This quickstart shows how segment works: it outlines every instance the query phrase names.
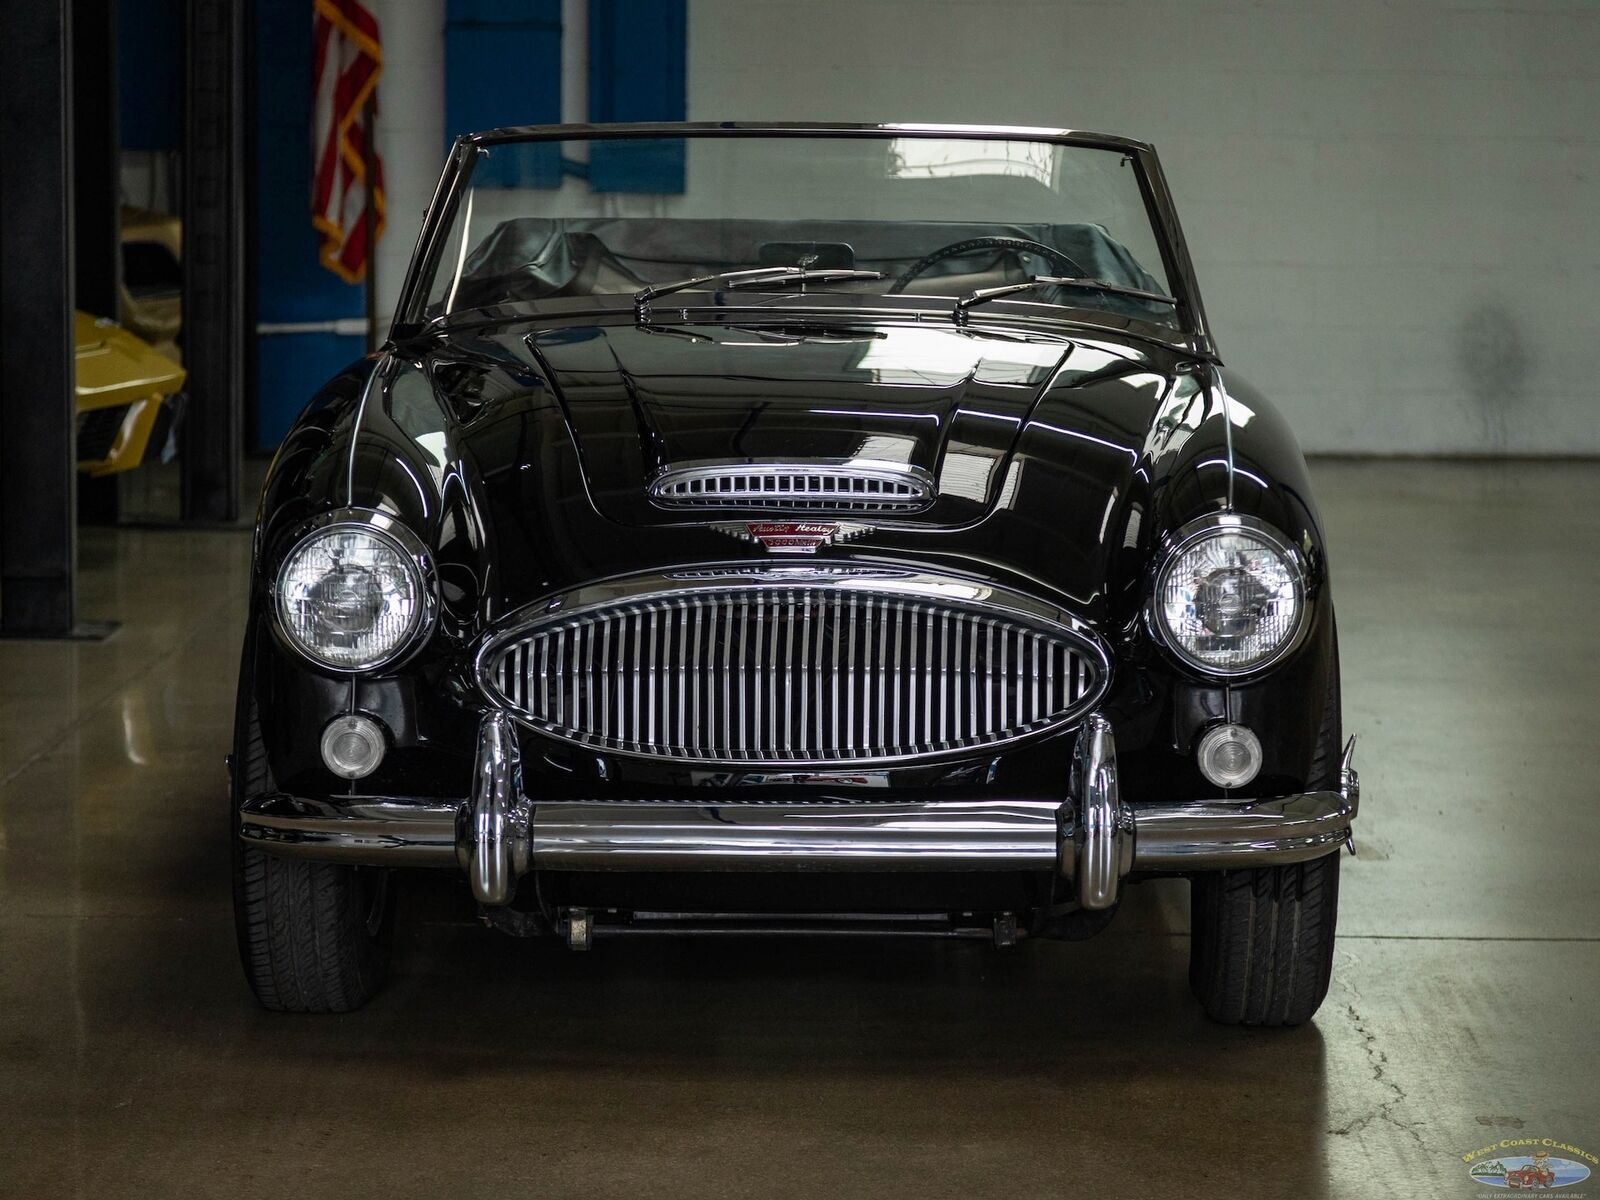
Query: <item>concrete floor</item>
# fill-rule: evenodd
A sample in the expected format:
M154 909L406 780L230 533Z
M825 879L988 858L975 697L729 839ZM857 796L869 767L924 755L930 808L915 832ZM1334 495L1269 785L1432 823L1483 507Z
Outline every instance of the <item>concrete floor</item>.
M1314 470L1331 532L1345 657L1346 728L1362 734L1360 858L1346 861L1334 992L1312 1026L1281 1033L1221 1029L1203 1021L1186 993L1186 888L1140 888L1105 935L1089 944L1028 944L1008 953L949 943L604 943L587 957L513 941L474 925L440 883L407 898L391 988L366 1011L343 1018L287 1018L256 1009L234 962L222 781L249 539L233 533L91 532L84 538L82 614L125 622L105 644L0 644L0 1194L7 1196L876 1196L1188 1195L1197 1196L1471 1196L1489 1191L1468 1181L1461 1156L1504 1138L1550 1137L1600 1153L1600 1049L1591 1030L1600 975L1600 816L1595 801L1600 641L1590 623L1600 572L1600 466L1318 464Z

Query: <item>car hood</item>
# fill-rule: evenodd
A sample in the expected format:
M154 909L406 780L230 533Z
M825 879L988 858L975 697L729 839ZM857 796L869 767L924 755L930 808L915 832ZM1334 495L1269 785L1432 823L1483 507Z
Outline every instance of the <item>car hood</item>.
M803 561L903 562L989 576L1048 595L1092 620L1113 620L1114 595L1134 584L1177 462L1221 443L1201 368L1168 351L1111 335L1026 332L919 322L831 328L817 324L724 322L642 327L626 320L549 327L501 326L443 337L415 358L396 354L384 369L382 405L368 403L351 461L353 502L394 508L432 535L442 567L485 621L565 587L636 571L770 557L767 547L737 533L760 513L663 508L650 499L649 484L663 468L689 463L872 459L919 468L933 480L938 498L922 512L842 515L851 532ZM1207 479L1220 500L1225 473Z
M704 521L705 512L663 510L649 500L648 485L663 469L695 463L845 462L866 460L914 467L938 481L939 503L910 523L948 525L972 521L989 504L1021 420L1076 347L1061 340L1009 341L920 326L832 330L789 327L702 327L691 330L630 326L556 330L527 339L530 351L548 374L580 453L592 495L601 511L620 522L653 524Z

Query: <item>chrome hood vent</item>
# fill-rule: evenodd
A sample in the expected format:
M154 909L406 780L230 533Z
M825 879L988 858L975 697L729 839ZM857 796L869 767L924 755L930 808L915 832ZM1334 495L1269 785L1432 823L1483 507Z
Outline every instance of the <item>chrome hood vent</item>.
M695 463L665 468L650 485L650 498L658 505L673 508L792 510L843 512L905 512L922 510L931 504L936 493L927 471L892 463L854 461L847 463Z
M478 657L478 680L489 701L549 736L600 751L716 764L864 764L984 750L1074 722L1093 707L1109 685L1109 659L1089 628L1052 606L981 581L889 569L823 570L772 567L643 577L587 588L551 600L486 643Z

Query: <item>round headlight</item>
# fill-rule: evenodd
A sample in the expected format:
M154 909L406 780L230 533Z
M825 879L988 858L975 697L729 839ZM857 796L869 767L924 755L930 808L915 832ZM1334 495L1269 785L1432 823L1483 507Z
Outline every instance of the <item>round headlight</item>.
M299 649L319 663L341 670L366 670L385 663L409 647L426 615L424 584L415 558L397 539L370 526L334 524L309 534L286 555L276 582L276 611L282 630Z
M1269 530L1240 518L1224 517L1182 535L1156 580L1153 615L1159 632L1172 651L1192 667L1209 674L1227 676L1244 674L1270 663L1293 646L1306 614L1305 579L1298 554Z

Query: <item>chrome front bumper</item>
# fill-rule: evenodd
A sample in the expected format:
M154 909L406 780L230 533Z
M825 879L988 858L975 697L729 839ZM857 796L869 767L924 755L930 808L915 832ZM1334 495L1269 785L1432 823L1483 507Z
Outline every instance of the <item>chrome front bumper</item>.
M523 792L517 739L510 717L494 712L481 725L473 796L458 805L379 800L311 801L274 794L248 803L240 815L240 837L275 853L356 864L463 867L477 899L492 906L509 903L519 878L530 870L955 871L1056 870L1073 883L1081 906L1100 910L1116 903L1122 879L1131 872L1184 873L1292 863L1320 857L1348 843L1360 800L1351 739L1342 764L1340 789L1265 799L1129 806L1118 795L1114 740L1108 721L1091 716L1080 737L1065 801L940 800L911 803L713 803L586 801L537 802Z

